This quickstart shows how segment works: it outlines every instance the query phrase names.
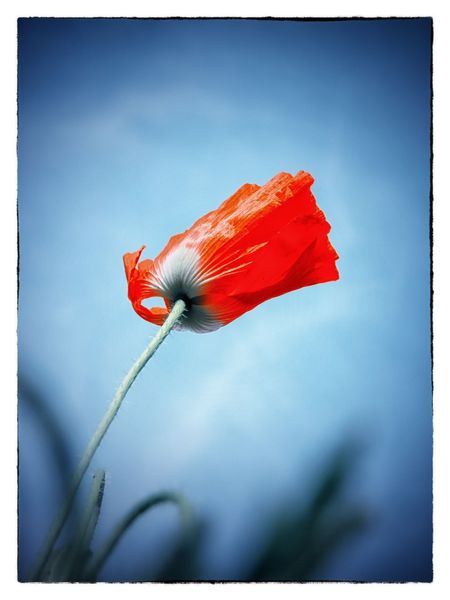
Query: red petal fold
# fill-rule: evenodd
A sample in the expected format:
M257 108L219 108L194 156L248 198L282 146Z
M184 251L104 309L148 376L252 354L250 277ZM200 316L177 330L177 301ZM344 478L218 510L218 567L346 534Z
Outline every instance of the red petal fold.
M125 272L128 283L128 296L137 314L146 320L157 325L162 325L168 313L168 308L154 307L150 309L141 304L144 299L161 295L149 287L149 275L153 269L153 261L147 259L138 264L141 255L146 246L144 244L138 251L130 253L126 253L123 257Z

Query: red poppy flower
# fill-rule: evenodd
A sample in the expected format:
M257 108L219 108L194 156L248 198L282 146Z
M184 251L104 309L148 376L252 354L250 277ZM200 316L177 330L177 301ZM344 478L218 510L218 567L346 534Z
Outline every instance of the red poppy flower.
M335 262L339 257L326 236L331 228L323 213L317 206L310 188L314 180L308 173L301 171L294 176L287 173L279 173L263 186L245 184L217 209L204 215L183 233L173 236L163 250L154 260L146 259L139 262L144 246L138 251L124 255L125 270L128 283L128 296L136 312L144 319L158 325L162 324L175 301L180 298L186 300L187 308L180 328L202 332L212 331L227 324L264 301L299 288L338 279L339 275ZM142 300L160 295L164 300L167 308L143 306Z

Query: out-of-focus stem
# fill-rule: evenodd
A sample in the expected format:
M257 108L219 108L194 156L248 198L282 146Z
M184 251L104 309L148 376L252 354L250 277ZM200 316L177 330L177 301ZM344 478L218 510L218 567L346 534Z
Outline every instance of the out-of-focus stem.
M87 581L95 581L98 573L120 540L122 536L140 515L157 505L168 502L176 504L179 509L181 518L181 526L180 539L187 538L188 535L192 533L193 520L192 513L190 506L183 496L179 494L170 492L161 492L161 493L150 496L135 506L123 519L116 527L103 547L99 552L97 556L93 558L87 569L86 577Z
M185 311L186 305L184 301L180 299L175 302L166 320L144 351L130 369L117 390L104 416L86 448L71 482L67 496L49 532L31 577L32 581L39 581L43 571L57 539L71 510L75 496L84 475L94 455L109 427L116 415L126 394L140 372L162 343Z

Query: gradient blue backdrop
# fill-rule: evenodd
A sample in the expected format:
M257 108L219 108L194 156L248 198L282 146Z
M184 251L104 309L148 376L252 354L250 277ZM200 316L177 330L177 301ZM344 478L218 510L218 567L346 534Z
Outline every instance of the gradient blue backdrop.
M19 23L19 189L20 267L19 354L21 373L41 391L63 423L76 461L123 375L157 329L136 316L127 299L121 255L146 243L149 258L160 252L170 235L182 231L248 181L263 184L279 171L309 170L316 179L313 190L332 227L331 240L340 255L340 280L273 299L214 334L173 334L136 382L91 467L105 467L108 477L96 547L123 513L150 492L169 488L183 492L212 526L204 558L204 578L238 578L262 534L262 524L272 508L295 491L308 490L341 440L355 435L367 443L348 500L360 502L375 517L373 527L341 548L319 573L319 578L373 580L429 580L431 576L431 392L429 254L430 19L320 22L236 20L102 20L21 19ZM50 449L30 412L21 412L21 546L20 569L27 573L61 497L53 484ZM178 531L176 510L166 506L144 517L122 542L102 573L111 580L132 577L146 564L158 565Z

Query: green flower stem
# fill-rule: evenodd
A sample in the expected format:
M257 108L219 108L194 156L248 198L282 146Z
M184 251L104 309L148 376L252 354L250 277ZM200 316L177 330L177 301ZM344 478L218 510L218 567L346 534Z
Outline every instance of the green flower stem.
M179 508L181 519L181 538L188 536L192 529L193 520L191 508L189 504L182 495L170 492L162 492L150 496L135 506L119 523L113 531L103 547L93 559L87 568L86 577L86 581L95 582L98 573L111 553L114 549L122 536L139 516L155 506L162 503L169 502L175 503Z
M95 531L100 513L103 498L105 483L105 472L102 470L98 470L95 474L93 480L90 494L81 523L77 540L78 552L81 554L88 551Z
M87 559L92 538L97 524L103 498L105 482L105 474L104 470L98 470L94 475L88 500L79 525L77 529L77 534L75 539L72 544L70 554L65 562L64 569L60 576L59 581L72 581L81 579L81 570Z
M32 581L39 581L48 559L51 554L54 544L59 535L70 512L77 490L94 454L98 448L105 434L116 415L127 392L140 372L162 343L185 311L186 305L184 301L180 299L175 302L164 323L141 355L133 365L118 388L105 414L91 440L86 448L71 482L65 501L54 521L40 554L32 575Z

